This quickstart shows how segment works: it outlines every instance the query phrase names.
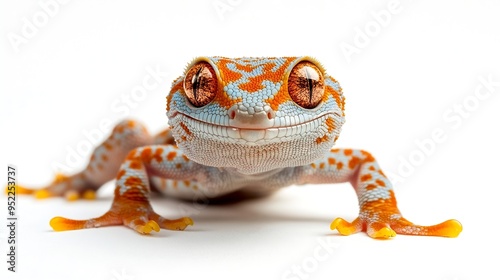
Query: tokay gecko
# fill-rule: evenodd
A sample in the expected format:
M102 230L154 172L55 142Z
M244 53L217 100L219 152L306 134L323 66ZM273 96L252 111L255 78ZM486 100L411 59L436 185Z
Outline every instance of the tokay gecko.
M338 217L329 226L344 236L363 231L373 238L387 239L400 234L457 237L463 228L455 219L431 226L416 225L404 218L398 209L392 185L372 155L364 150L332 148L344 122L344 96L338 82L327 74L320 63L309 57L247 58L199 57L188 65L184 74L175 80L166 99L166 106L169 128L153 136L138 121L126 120L118 123L108 138L94 150L87 166L83 171L69 176L58 175L52 183L40 190L18 187L18 193L34 194L38 198L63 196L71 200L96 197L95 191L106 182L117 179L111 209L99 217L83 220L74 220L61 217L54 217L49 223L55 231L71 230L116 225L124 225L142 234L149 234L160 229L183 230L194 222L188 217L170 220L154 212L149 200L151 192L159 192L168 196L192 199L203 196L218 197L238 191L264 195L289 185L351 182L357 195L360 209L358 217L352 223Z

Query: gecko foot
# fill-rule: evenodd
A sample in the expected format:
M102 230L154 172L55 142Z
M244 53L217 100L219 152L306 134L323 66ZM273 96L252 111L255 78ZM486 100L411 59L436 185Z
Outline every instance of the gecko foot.
M21 186L16 186L16 194L25 195L32 195L38 199L44 199L52 197L63 197L70 201L74 201L79 199L83 199L92 200L96 198L96 192L94 187L89 187L85 181L80 174L76 174L72 176L67 176L60 174L56 174L55 178L52 183L45 187L40 189L28 188ZM6 192L9 192L7 187Z
M396 234L411 235L433 236L450 237L457 237L462 230L462 225L456 220L448 220L440 224L429 226L422 226L414 224L401 217L401 218L383 222L384 221L364 221L358 217L351 223L348 222L341 218L338 218L333 221L329 227L333 230L337 229L341 235L348 235L362 231L366 231L370 237L378 239L388 239L396 236Z
M128 201L115 199L110 210L100 217L86 220L74 220L61 217L55 217L51 219L50 224L55 231L61 231L81 229L118 225L125 225L142 234L149 234L153 231L159 232L161 228L171 230L183 230L188 226L193 224L193 220L188 217L183 217L179 219L171 220L162 217L156 213L154 211L148 202Z
M416 225L407 220L402 216L397 208L395 203L387 200L375 200L377 201L368 202L362 206L359 217L350 223L341 218L335 219L329 227L333 230L337 229L341 235L348 235L362 231L365 231L370 237L380 239L388 239L396 236L396 234L430 236L453 237L457 237L462 230L462 225L456 220L448 220L439 224L427 226Z

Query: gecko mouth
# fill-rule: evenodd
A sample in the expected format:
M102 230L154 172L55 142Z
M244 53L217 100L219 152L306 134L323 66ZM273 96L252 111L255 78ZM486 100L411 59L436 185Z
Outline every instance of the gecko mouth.
M212 139L226 142L250 145L258 145L284 141L310 136L320 137L332 133L335 127L335 113L327 113L309 121L294 125L286 126L262 128L242 128L231 126L220 125L204 122L178 112L175 117L182 117L177 121L186 136L194 134L197 135L202 135L208 139Z

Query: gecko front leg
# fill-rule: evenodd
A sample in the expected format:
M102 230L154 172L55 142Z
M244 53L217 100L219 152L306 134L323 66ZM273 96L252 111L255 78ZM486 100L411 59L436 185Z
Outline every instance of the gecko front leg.
M359 216L352 222L348 222L341 218L335 219L331 224L331 230L338 230L341 235L348 235L365 230L370 237L384 239L393 237L397 234L454 237L458 236L462 229L461 224L455 220L449 220L433 226L422 226L413 224L403 217L398 208L392 185L384 174L371 154L363 150L341 149L332 149L325 158L306 167L304 178L305 183L327 183L350 182L356 191L360 208Z
M159 176L170 179L181 180L194 180L203 173L202 166L190 160L176 147L172 145L155 145L138 148L130 152L121 167L116 178L116 187L114 193L114 199L110 210L100 217L86 220L73 220L61 217L56 217L51 220L50 224L54 230L58 231L80 229L114 225L125 225L142 234L148 234L152 231L158 231L162 228L172 230L184 230L188 225L192 225L193 221L188 217L172 220L163 218L154 211L149 201L149 197L151 192L149 180L150 176Z

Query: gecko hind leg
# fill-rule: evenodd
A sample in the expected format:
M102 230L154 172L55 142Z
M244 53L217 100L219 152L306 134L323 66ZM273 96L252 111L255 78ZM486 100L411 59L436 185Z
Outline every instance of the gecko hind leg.
M96 195L96 190L99 186L92 185L86 180L83 172L81 172L70 176L66 176L61 174L56 174L54 181L48 186L38 190L33 190L33 195L38 199L43 199L51 197L62 196L66 198L67 200L72 201L76 200L81 197L87 199L95 199Z
M105 183L114 178L122 162L128 153L135 148L155 143L174 143L170 128L152 137L143 125L138 122L131 120L124 120L117 124L112 131L111 135L100 145L93 151L89 162L84 170L75 174L68 176L57 174L53 182L40 189L30 188L22 186L16 186L16 190L17 194L23 194L34 195L36 198L41 199L52 197L64 197L68 200L73 201L81 198L86 199L95 199L97 189Z
M49 185L39 189L33 188L29 188L19 185L15 185L15 193L18 195L32 195L38 199L45 199L45 198L61 196L71 201L79 198L90 199L88 200L95 199L96 195L95 191L98 187L92 185L86 181L82 172L69 176L58 173L55 176L54 180ZM6 187L6 193L9 193L9 189Z

